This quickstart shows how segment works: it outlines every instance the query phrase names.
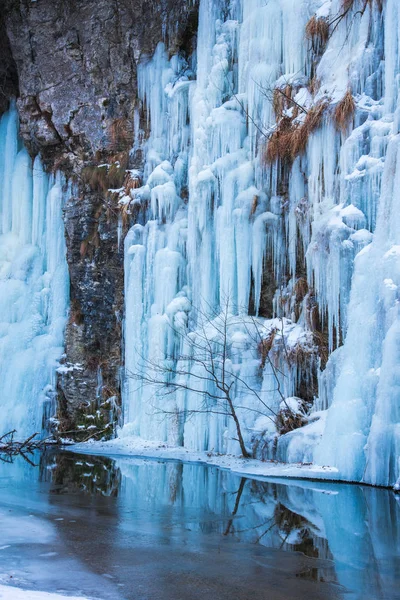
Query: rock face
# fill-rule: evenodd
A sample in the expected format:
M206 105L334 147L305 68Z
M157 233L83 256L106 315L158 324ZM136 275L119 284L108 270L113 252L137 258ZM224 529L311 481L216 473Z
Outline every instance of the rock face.
M18 91L18 77L16 65L12 55L10 45L5 26L1 9L0 12L0 93L0 114L7 110L10 96L16 96Z
M48 160L63 153L71 153L70 161L92 159L93 153L108 146L107 129L114 119L132 117L136 97L136 65L141 56L153 53L156 45L163 39L171 50L176 50L177 46L187 44L193 19L191 4L183 0L88 0L84 2L73 0L66 2L62 0L2 0L2 11L12 52L19 74L19 94L18 105L21 122L21 132L28 147L33 151L41 151Z
M141 160L137 152L133 164L128 152L134 135L133 126L135 112L143 122L143 115L137 100L137 63L145 54L151 54L162 39L171 52L191 53L196 28L197 8L185 0L54 0L1 0L0 34L1 38L0 76L4 82L0 90L0 111L5 111L10 97L16 94L21 136L33 157L40 152L48 170L62 170L74 184L64 214L71 287L71 313L66 332L66 364L78 366L62 375L58 383L61 430L73 429L96 411L96 424L100 427L118 419L120 402L119 370L121 365L123 302L123 253L118 240L118 208L107 188L122 185L124 169ZM117 177L100 179L98 165L104 163L117 165Z

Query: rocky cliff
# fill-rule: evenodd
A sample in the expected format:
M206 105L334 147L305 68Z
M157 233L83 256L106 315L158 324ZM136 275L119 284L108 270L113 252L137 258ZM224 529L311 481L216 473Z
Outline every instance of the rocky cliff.
M143 113L137 98L137 64L142 55L151 54L162 39L171 52L191 53L196 26L196 8L183 0L91 0L83 2L76 0L2 0L0 23L1 52L0 69L0 112L5 110L11 97L16 96L20 123L20 134L32 157L40 153L47 169L51 171L62 170L73 184L73 192L64 209L65 229L70 280L71 311L66 333L66 352L64 360L67 365L79 365L79 369L66 369L58 382L61 429L69 430L86 419L85 414L98 410L99 426L117 418L120 404L121 324L123 313L123 252L118 235L119 210L107 188L121 186L127 166L139 166L141 162L140 150L133 156L128 153L136 133L132 126L135 111L137 128L143 127ZM111 176L105 176L101 164L111 165Z

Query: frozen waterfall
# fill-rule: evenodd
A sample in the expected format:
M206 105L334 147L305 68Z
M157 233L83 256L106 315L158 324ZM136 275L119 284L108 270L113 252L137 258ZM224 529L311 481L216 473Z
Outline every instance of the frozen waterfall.
M192 340L204 324L198 315L213 323L227 301L230 369L237 375L234 387L248 446L257 434L272 443L268 456L286 461L323 463L338 468L338 478L392 486L400 476L400 318L399 311L400 261L400 163L399 136L400 12L397 0L366 3L343 12L342 0L201 0L197 52L188 61L179 56L168 57L163 44L138 66L139 96L146 110L151 132L145 146L144 172L131 174L142 182L120 199L129 212L136 206L144 207L147 217L133 225L125 239L125 352L124 427L120 435L136 435L202 450L233 452L239 451L230 417L199 410L199 399L189 391L193 386L193 365L179 333L191 331ZM322 106L320 122L310 132L302 151L290 160L265 160L267 142L280 125L277 113L281 94L281 118L300 129L314 109ZM272 417L282 406L282 396L293 403L317 373L318 389L307 399L309 424L278 437ZM180 361L179 370L187 388L162 396L152 384L159 361ZM330 25L330 35L325 47L305 37L307 24L314 17ZM273 333L272 360L260 364L259 350L250 332L255 322L263 340ZM335 119L335 111L351 90L355 113L340 127ZM318 336L327 338L328 364L318 363ZM261 417L260 396L268 407ZM316 327L313 306L317 308L319 323ZM300 295L300 283L308 292ZM257 399L247 391L255 388Z
M69 284L65 250L64 227L62 217L62 206L65 195L63 189L64 183L60 176L54 177L45 174L38 156L33 163L18 137L18 124L16 108L12 107L9 112L3 115L0 122L0 383L1 428L3 433L15 429L20 437L42 431L47 419L55 414L55 371L63 349L64 330L68 306Z

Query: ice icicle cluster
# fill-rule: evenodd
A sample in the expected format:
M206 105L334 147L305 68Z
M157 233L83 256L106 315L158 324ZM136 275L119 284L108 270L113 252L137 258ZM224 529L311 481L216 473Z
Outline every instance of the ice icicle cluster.
M14 106L0 119L0 382L1 426L3 433L15 428L21 438L41 431L46 419L55 414L55 371L63 349L64 330L68 308L69 286L65 249L64 226L62 218L62 206L65 194L61 177L50 177L44 173L39 156L33 163L18 137L17 113Z
M356 5L344 13L342 0L238 0L224 1L200 0L197 55L188 63L177 55L169 59L161 43L154 56L143 60L138 69L139 95L147 111L150 135L146 143L143 185L123 201L140 205L148 216L131 227L125 242L126 312L125 331L125 426L123 432L185 445L201 450L238 451L229 417L201 413L182 423L180 416L198 408L198 398L184 391L162 398L148 382L155 379L155 364L184 354L180 331L199 331L198 314L211 323L227 301L229 316L229 359L240 379L265 394L267 419L281 408L282 394L289 399L308 387L312 395L315 375L315 331L325 337L330 357L325 369L318 374L318 391L308 399L311 423L278 439L276 452L283 461L314 461L339 467L339 478L392 486L400 475L399 453L398 310L399 263L398 216L398 80L400 69L400 15L397 0L367 3L361 12ZM290 90L294 102L283 107L283 117L302 125L315 107L324 106L320 122L309 134L304 150L285 164L280 158L266 165L265 147L277 124L275 89ZM241 406L247 445L256 430L277 435L255 411L259 409L240 386L234 389ZM267 360L260 372L259 350L248 330L254 325L254 315L265 339L275 327L278 332L272 351L279 376ZM312 16L335 23L321 54L305 36L306 24ZM356 105L341 123L336 113L350 89ZM182 366L187 387L191 388L191 362ZM309 291L302 302L296 300L300 282ZM155 418L162 411L177 415L175 419ZM264 298L267 289L275 289L273 300ZM293 361L284 356L289 346Z

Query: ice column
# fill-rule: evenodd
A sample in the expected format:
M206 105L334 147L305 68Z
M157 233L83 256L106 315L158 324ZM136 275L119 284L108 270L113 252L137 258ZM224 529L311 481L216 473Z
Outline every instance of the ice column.
M64 330L68 308L69 286L65 249L64 228L62 217L62 207L65 197L64 182L60 176L49 177L43 170L39 157L33 163L18 138L17 111L13 108L1 118L0 125L0 365L0 426L2 431L16 429L20 437L41 431L47 417L53 416L55 389L55 371L63 349Z

